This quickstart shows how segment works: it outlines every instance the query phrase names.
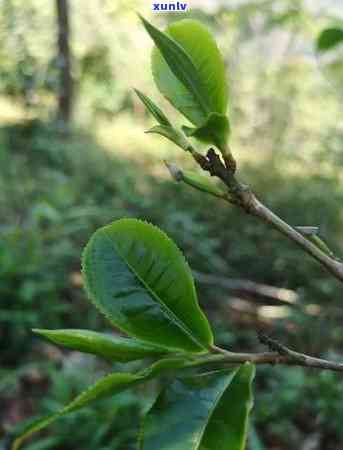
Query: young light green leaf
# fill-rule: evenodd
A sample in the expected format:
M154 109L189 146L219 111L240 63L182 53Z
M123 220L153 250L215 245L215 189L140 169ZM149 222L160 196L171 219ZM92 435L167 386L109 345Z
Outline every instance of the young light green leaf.
M206 176L187 170L182 171L183 176L183 180L187 184L197 189L215 196L223 199L226 195L224 191L214 184L214 182Z
M141 450L243 450L245 444L247 431L247 420L252 404L251 384L254 374L254 367L247 363L239 369L218 371L190 378L179 379L175 381L163 391L145 418L143 429L141 433Z
M206 116L211 111L209 97L206 91L197 69L189 55L180 44L168 35L160 31L142 17L140 17L145 28L148 33L161 53L160 59L167 62L166 68L172 71L177 80L184 86L189 95L193 98L199 113Z
M35 333L40 335L57 344L62 345L75 350L100 356L110 361L127 362L152 357L159 357L169 352L165 348L155 345L137 340L95 332L87 330L66 329L58 330L51 330L33 329Z
M195 125L199 126L203 125L212 111L225 115L227 108L228 95L226 82L224 61L215 41L207 28L195 20L185 19L173 23L167 28L166 32L162 33L151 25L144 23L156 46L152 54L152 70L155 82L160 91L173 105L177 109Z
M153 133L161 135L165 137L181 148L186 151L190 151L192 150L192 146L191 145L186 139L183 134L174 128L170 126L157 125L148 130L146 133Z
M227 193L214 184L208 177L191 171L183 170L179 169L176 165L171 163L165 162L168 169L173 178L178 182L183 182L203 192L210 194L219 198L227 198Z
M127 389L137 383L146 379L140 374L120 373L115 373L104 377L99 380L92 386L82 393L66 406L57 412L38 419L32 423L29 423L27 427L22 430L20 435L14 440L12 450L18 450L26 439L33 434L45 428L61 417L78 410L89 405L95 401L114 395Z
M193 278L189 267L182 254L175 244L158 228L148 223L133 219L122 219L100 229L92 237L83 254L83 270L87 292L90 298L97 308L116 326L132 336L167 348L195 352L204 352L213 344L213 337L209 324L198 304Z
M333 28L328 28L322 31L319 36L317 40L317 50L320 52L324 52L332 49L343 42L343 30L342 28L332 27Z
M230 132L230 125L227 117L221 114L215 113L211 113L206 120L205 123L198 127L194 128L183 126L182 128L187 136L196 138L201 141L209 143L213 143L221 150L225 153Z
M163 126L171 126L171 124L168 119L159 107L150 99L147 96L137 89L134 89L135 92L147 109L158 122Z

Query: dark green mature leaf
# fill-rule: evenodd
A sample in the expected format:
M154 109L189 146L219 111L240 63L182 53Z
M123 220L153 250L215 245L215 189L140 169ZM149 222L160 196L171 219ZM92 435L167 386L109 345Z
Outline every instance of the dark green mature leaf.
M187 136L196 138L204 142L213 143L221 150L225 151L226 145L230 132L230 125L227 117L221 114L215 113L211 113L206 120L204 124L198 127L194 128L183 126L183 130Z
M147 109L160 124L160 125L167 126L171 126L171 124L168 119L159 107L150 99L147 96L137 89L134 89L135 92Z
M44 337L57 344L62 345L75 350L100 356L110 361L127 362L142 359L149 357L158 357L168 353L166 349L155 345L137 340L95 332L87 330L66 329L58 330L51 330L33 329L34 332Z
M182 254L175 244L158 228L148 223L133 219L122 219L98 230L92 237L83 254L83 270L87 291L93 303L113 324L134 337L168 348L194 352L204 352L214 343L212 333L206 318L198 305L193 278L189 267Z
M33 434L45 428L61 417L78 410L89 405L95 401L114 395L127 389L137 383L146 379L140 374L120 373L115 373L104 377L99 380L92 386L82 393L66 406L57 412L38 419L32 423L29 424L26 429L22 430L21 435L16 438L13 445L12 450L18 450L22 444L24 440Z
M168 126L158 125L153 127L145 133L150 133L157 134L161 135L165 137L181 148L186 151L191 151L192 147L188 141L185 138L183 134L174 128L170 126Z
M321 32L317 40L317 49L320 53L321 52L327 51L332 49L343 42L343 29L341 28L333 27L324 30Z
M212 415L203 437L201 444L200 450L243 450L245 447L248 429L248 420L250 412L253 406L253 399L252 384L255 373L255 367L247 363L240 367L229 387L220 399Z
M247 431L247 420L252 404L252 398L251 385L254 374L254 366L246 364L239 369L213 372L195 377L176 380L161 394L145 418L144 425L141 435L141 450L243 450L245 444Z

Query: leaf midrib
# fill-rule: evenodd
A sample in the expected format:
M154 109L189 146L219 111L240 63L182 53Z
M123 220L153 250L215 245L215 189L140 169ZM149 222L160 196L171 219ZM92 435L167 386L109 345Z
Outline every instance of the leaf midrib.
M205 114L206 116L210 111L210 109L203 98L201 91L202 87L207 94L207 90L202 85L202 83L198 76L198 71L191 57L179 42L167 33L161 31L152 25L142 17L141 18L148 33L154 42L160 52L163 59L171 71L181 84L189 91ZM192 76L187 70L183 70L183 64L181 65L182 75L186 80L186 84L180 77L176 70L171 67L164 55L161 49L157 44L155 38L149 29L152 29L154 33L158 35L164 46L169 44L169 49L173 55L173 58L180 62L180 55L185 59L187 64L191 66L191 71L194 75ZM197 85L201 86L200 91Z
M111 245L128 267L129 269L138 280L154 299L160 304L161 308L180 329L195 343L201 348L207 350L207 348L195 337L191 331L174 313L159 297L149 286L143 279L136 271L121 252L110 237L104 229L103 231L104 235L109 241Z
M198 450L199 447L203 438L207 427L217 406L225 392L229 387L233 381L239 369L235 369L235 372L230 380L226 385L224 390L220 393L217 395L212 407L209 411L208 419L204 424L199 433L198 438L196 442L196 446L193 450Z

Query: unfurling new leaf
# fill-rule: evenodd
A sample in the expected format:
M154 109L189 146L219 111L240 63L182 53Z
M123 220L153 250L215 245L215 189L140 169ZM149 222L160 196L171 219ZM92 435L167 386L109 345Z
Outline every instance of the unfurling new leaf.
M172 142L181 148L185 151L192 151L192 147L182 133L174 128L169 126L157 125L148 130L146 133L152 133L161 135L165 137Z
M186 117L200 130L205 128L206 132L199 131L192 134L197 138L214 144L224 152L226 147L229 131L228 120L225 116L227 109L228 94L225 76L225 67L224 62L216 43L209 31L200 23L194 20L186 19L171 24L164 33L142 18L144 26L156 45L152 55L152 70L155 82L161 93ZM208 130L208 122L212 121L211 117L213 113L226 118L227 126L212 126L211 134Z
M162 111L154 102L141 92L136 89L135 88L135 92L147 109L159 123L159 125L153 127L145 133L153 133L161 135L165 137L174 143L181 148L186 151L191 151L192 148L183 134L179 131L173 127L165 115Z
M196 173L192 171L184 170L179 169L176 165L171 163L165 162L166 165L172 177L178 182L183 182L201 191L209 194L219 198L227 198L227 193L225 192L217 186L206 176Z
M150 99L147 96L137 89L134 89L135 92L147 109L153 116L158 122L160 125L165 126L171 126L171 124L168 119L160 108Z

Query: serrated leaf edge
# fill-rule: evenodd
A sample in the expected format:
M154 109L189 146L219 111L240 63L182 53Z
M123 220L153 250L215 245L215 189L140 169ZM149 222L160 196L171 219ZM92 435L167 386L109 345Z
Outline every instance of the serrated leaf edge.
M179 326L179 322L181 324L180 328L184 331L199 348L204 350L203 351L193 352L198 354L203 353L209 350L205 346L205 345L198 341L198 340L184 324L178 320L173 312L161 302L159 298L147 286L122 255L119 250L115 248L119 255L132 272L149 292L154 296L161 306L161 308L170 313L171 319L175 318L174 323ZM82 272L85 282L85 289L89 298L98 311L105 316L110 323L114 324L109 314L98 304L88 286L87 276L85 272L85 255L91 242L93 236L99 231L111 225L111 223L95 231L94 233L85 247L82 253ZM151 223L145 220L128 218L123 218L118 221L134 221L146 224L152 227L172 244L178 250L183 261L191 273L192 273L189 265L183 253L171 238L158 227ZM180 352L180 348L170 347L159 344L160 346L169 350L175 350L175 352ZM198 303L197 301L198 308L201 315L205 316ZM110 237L105 234L113 247L113 243ZM150 342L140 338L142 342L150 343ZM211 336L210 346L213 341L213 336ZM193 353L192 351L187 353Z

